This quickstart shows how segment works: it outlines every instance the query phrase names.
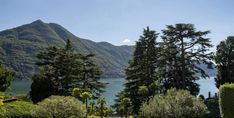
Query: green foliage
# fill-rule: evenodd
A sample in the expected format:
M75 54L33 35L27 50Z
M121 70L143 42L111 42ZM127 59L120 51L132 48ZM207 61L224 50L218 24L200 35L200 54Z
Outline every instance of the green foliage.
M166 94L160 94L155 96L147 102L144 103L141 107L140 112L141 110L140 115L145 118L202 118L207 112L207 108L203 101L191 95L190 95L189 91L181 90L171 89L169 90L168 90Z
M221 41L219 45L217 45L216 52L215 61L217 65L217 77L215 79L216 83L216 87L219 88L219 86L225 83L234 83L234 77L233 79L234 73L234 50L234 36L228 36L226 40L222 41Z
M32 104L33 103L22 101L16 101L14 102L6 103L2 106L0 108L0 117L3 118L32 118L36 117L35 111L36 113L37 109L37 106Z
M160 75L163 79L163 87L167 90L173 88L182 89L190 91L192 95L197 95L199 92L199 85L195 81L201 78L205 78L209 76L198 64L204 64L211 68L211 61L213 53L209 51L212 46L209 38L204 37L211 32L207 31L196 31L196 30L193 24L186 24L180 23L182 24L168 25L165 30L162 30L162 37L163 41L161 47L160 66L159 71Z
M219 101L221 116L223 118L233 118L234 116L234 100L233 102L234 96L234 84L224 84L220 86L219 91Z
M78 97L80 97L81 93L82 95L83 90L80 88L73 88L73 93L72 91L73 96Z
M88 91L92 94L93 98L97 98L100 97L101 93L105 91L102 89L104 89L106 84L102 82L99 81L101 76L102 72L97 66L98 65L95 65L91 59L93 56L94 58L94 54L85 54L81 55L81 64L82 62L81 69L81 74L80 72L81 80L81 84L82 82L81 88L86 91Z
M37 113L39 117L50 118L81 118L85 116L86 111L85 107L80 101L73 97L55 96L50 96L50 97L45 99L41 102L38 103L38 105L39 109Z
M43 74L36 74L38 75L34 75L32 79L33 81L31 85L31 89L30 94L31 100L35 103L39 102L48 97L54 93L54 89L53 82Z
M87 99L91 99L92 97L92 95L88 92L83 92L80 96L82 97L80 98Z
M37 64L40 68L41 73L45 78L50 80L51 82L52 80L52 85L54 90L53 93L55 95L71 95L72 88L75 88L73 87L78 86L78 83L76 82L80 81L81 63L80 58L80 54L77 53L73 51L71 47L67 45L72 45L70 44L66 44L66 46L63 48L51 47L47 48L47 50L39 53L37 56L39 60ZM50 87L49 85L47 88Z
M128 115L131 111L131 107L132 103L130 98L123 98L121 101L121 105L123 108L124 113L125 111L125 118L128 118Z
M149 92L148 88L145 86L139 86L138 93L140 95L147 95Z
M40 90L38 91L45 92L41 95L46 95L44 96L35 97L36 101L40 100L43 98L47 97L52 94L55 95L71 95L72 93L72 89L77 87L82 89L82 90L90 92L94 98L97 98L103 90L105 86L105 84L99 81L101 75L101 71L100 68L95 65L90 59L90 58L94 56L93 54L89 54L87 55L78 53L74 51L71 43L68 38L66 46L64 48L52 47L47 48L47 50L39 53L37 56L39 60L37 64L40 68L40 75L36 75L35 82L41 82L41 84L45 83L44 85L44 89L49 89L46 91L38 89ZM42 77L44 81L37 81L36 79L41 79ZM46 83L44 82L49 81ZM37 90L37 88L34 89Z
M129 65L127 69L126 70L126 78L127 82L125 85L124 91L119 94L123 94L122 95L118 95L118 100L117 98L115 107L119 110L121 100L125 97L127 97L131 99L132 100L133 110L136 114L138 111L142 102L147 101L149 97L157 93L157 92L159 88L152 88L154 87L149 88L145 88L146 87L150 87L150 85L156 81L160 80L159 79L156 75L157 62L159 54L159 50L158 46L156 42L156 39L158 35L154 30L150 30L148 26L145 30L144 28L143 34L136 43L135 50L133 56L133 60L129 61ZM145 93L143 96L141 92L139 94L139 88L140 88L144 86ZM148 90L150 89L155 89L153 90Z
M206 118L221 118L220 112L219 105L218 97L216 96L213 97L205 99L205 103L209 111L208 115L207 113L205 117Z
M4 68L1 62L0 63L0 92L5 92L9 87L14 76L14 72L10 70Z
M80 96L85 102L87 111L86 114L86 118L87 118L88 114L88 100L92 98L92 94L91 94L88 92L83 92L83 94L82 92Z
M101 97L100 97L97 102L97 104L101 105L99 106L100 112L100 114L101 118L105 117L104 116L104 112L105 108L104 104L105 106L106 102L105 98Z
M5 104L3 102L5 95L4 94L0 92L0 107Z
M22 101L31 102L31 98L30 95L26 94L19 94L15 96L16 99L20 101Z

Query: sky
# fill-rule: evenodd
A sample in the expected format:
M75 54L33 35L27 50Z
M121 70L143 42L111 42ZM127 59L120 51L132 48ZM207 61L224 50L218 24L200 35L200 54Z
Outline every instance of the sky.
M212 32L206 36L210 38L214 47L222 40L224 40L227 36L234 35L234 0L0 0L0 31L32 22L39 19L47 23L58 23L80 38L90 39L96 42L106 41L115 45L133 45L139 38L144 28L148 26L152 29L160 33L162 29L165 29L166 25L173 25L177 23L190 23L194 24L196 29L202 31L209 30Z

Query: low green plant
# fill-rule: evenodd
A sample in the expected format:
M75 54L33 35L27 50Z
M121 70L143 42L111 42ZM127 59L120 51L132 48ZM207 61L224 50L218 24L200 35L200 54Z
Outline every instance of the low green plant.
M19 94L14 97L18 99L17 100L29 102L32 102L29 94Z
M225 85L221 85L219 89L219 101L221 116L223 118L234 118L234 100L233 102L234 96L234 84L223 84Z
M193 96L187 91L183 90L169 89L166 94L159 94L150 99L149 102L145 102L141 107L140 112L141 117L148 118L202 118L208 111L206 106L202 100Z
M37 117L35 113L38 110L36 105L31 104L33 103L22 101L17 101L13 102L5 103L4 105L0 106L0 117L3 118L32 118Z
M39 110L38 108L37 114L39 117L48 118L74 118L72 117L80 118L85 117L86 109L84 104L75 98L70 96L50 96L50 97L45 99L41 102L38 103Z

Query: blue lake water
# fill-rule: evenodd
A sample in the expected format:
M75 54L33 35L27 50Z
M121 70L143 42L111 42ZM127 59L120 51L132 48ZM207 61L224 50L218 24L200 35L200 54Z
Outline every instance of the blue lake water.
M114 103L115 96L118 92L122 91L124 86L122 85L127 82L126 81L124 78L104 78L106 79L101 79L102 82L106 82L109 83L106 88L104 94L103 92L103 97L105 97L107 101L107 105L113 105ZM26 80L16 80L12 82L12 84L11 89L7 91L7 93L12 95L21 94L25 94L29 93L30 90L30 86L32 81ZM209 90L213 96L218 90L215 86L215 82L213 77L209 78L211 79L203 79L198 81L198 82L200 85L200 94L204 95L206 98L208 95Z

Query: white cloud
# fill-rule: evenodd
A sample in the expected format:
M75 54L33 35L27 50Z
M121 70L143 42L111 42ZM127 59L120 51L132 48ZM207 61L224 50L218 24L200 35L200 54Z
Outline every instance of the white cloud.
M125 39L121 42L125 43L129 43L132 42L128 39Z

